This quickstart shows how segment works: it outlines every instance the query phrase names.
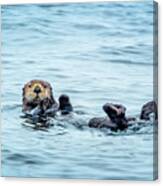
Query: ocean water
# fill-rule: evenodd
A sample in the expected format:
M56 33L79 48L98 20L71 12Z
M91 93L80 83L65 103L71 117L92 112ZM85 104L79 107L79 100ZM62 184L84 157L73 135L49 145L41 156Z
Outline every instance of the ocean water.
M130 130L114 133L108 130L103 130L91 129L87 127L88 120L95 116L106 116L101 107L107 102L120 103L127 107L127 115L139 116L142 104L153 99L153 4L151 0L144 2L125 2L85 3L22 5L2 6L2 94L2 176L27 177L62 178L87 179L109 179L152 180L154 174L153 143L153 125L152 123L137 130ZM22 88L26 82L32 79L42 79L50 82L52 86L55 99L57 100L62 93L68 94L74 107L75 112L72 117L60 118L54 121L54 126L45 130L37 130L23 125L26 121L21 117L22 101Z

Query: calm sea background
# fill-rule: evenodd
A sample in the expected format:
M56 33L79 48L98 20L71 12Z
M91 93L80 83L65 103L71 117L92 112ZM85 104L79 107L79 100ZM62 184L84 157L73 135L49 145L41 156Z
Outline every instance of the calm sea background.
M139 115L141 107L144 103L153 99L153 4L151 0L144 2L127 2L83 3L32 5L24 5L2 6L2 78L3 82L2 87L2 176L31 177L63 178L110 179L120 179L153 180L153 125L147 126L135 131L131 130L115 133L105 130L100 131L95 129L90 129L86 126L89 119L95 116L106 116L102 109L102 105L107 102L120 103L124 104L127 108L127 114L136 116ZM54 96L57 100L60 94L65 93L69 95L75 111L73 118L62 118L58 121L54 121L54 126L45 131L33 129L22 125L25 121L20 117L22 114L22 88L26 82L32 79L41 79L49 81L52 84Z

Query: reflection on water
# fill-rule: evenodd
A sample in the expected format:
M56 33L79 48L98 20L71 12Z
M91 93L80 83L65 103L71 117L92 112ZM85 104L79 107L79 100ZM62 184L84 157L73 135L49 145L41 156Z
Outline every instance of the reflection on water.
M152 2L137 2L113 3L91 3L40 5L24 5L2 6L2 62L3 69L2 73L3 77L2 96L2 124L2 176L34 177L69 178L114 179L138 179L149 180L153 179L153 125L148 125L134 130L130 129L127 132L115 133L105 130L100 131L95 129L89 129L86 124L90 118L96 116L104 116L102 109L102 105L107 102L123 103L126 106L128 115L139 115L141 107L144 103L152 99L153 55L153 17L153 7ZM34 130L33 128L22 125L25 121L21 116L22 87L28 81L35 78L48 80L52 85L55 99L57 99L61 93L65 93L69 95L75 108L76 114L70 118L60 118L57 120L53 120L54 126L46 130Z

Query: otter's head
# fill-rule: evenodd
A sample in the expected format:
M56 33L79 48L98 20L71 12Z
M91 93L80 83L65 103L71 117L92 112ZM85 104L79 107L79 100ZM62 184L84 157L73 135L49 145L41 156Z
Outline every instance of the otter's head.
M31 80L30 82L26 83L23 89L23 103L25 104L29 104L37 106L38 105L43 101L46 100L51 100L52 102L54 101L52 93L52 89L51 85L47 82L42 80Z
M149 101L151 102L146 102L148 103L144 104L141 110L140 119L146 120L150 120L150 115L153 114L154 114L154 119L157 120L158 119L158 115L157 104L155 101Z

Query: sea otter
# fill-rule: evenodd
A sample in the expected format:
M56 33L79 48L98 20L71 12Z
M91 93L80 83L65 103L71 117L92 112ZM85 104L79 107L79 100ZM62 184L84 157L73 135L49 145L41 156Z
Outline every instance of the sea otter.
M154 113L154 119L157 120L158 118L158 116L157 105L155 101L151 101L147 103L142 106L140 117L141 120L149 120L150 118L150 114Z
M58 109L58 105L53 96L52 89L51 85L47 82L42 80L32 80L25 84L25 85L23 89L23 111L26 115L37 116L54 116Z
M128 126L127 117L126 119L125 113L126 109L123 105L108 103L106 103L103 107L103 109L107 115L106 117L96 117L91 119L88 124L89 127L98 128L110 128L110 129L115 131L119 129L122 130L126 129Z
M93 118L89 121L88 126L92 128L110 128L110 129L115 131L120 130L124 130L134 123L134 122L131 123L131 121L134 121L137 119L133 117L134 118L130 117L130 118L125 116L126 108L122 105L118 104L106 103L103 107L104 112L108 115L105 117L97 117ZM157 106L155 102L154 101L150 101L152 102L149 102L144 105L143 106L141 110L140 119L144 120L148 120L150 119L149 115L152 113L154 113L155 117L156 120L157 118Z

